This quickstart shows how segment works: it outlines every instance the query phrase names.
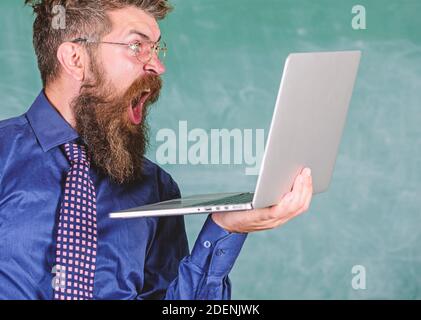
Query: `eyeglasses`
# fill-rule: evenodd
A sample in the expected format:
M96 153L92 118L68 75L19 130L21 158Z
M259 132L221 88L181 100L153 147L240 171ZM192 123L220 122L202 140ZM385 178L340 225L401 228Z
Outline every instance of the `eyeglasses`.
M89 39L85 38L76 38L76 39L69 41L74 43L77 42L81 42L97 44L105 44L120 45L127 46L133 56L135 56L139 62L145 64L149 63L152 58L155 53L161 62L166 56L167 49L166 42L141 41L143 42L137 41L130 43L111 42L103 41L93 41Z

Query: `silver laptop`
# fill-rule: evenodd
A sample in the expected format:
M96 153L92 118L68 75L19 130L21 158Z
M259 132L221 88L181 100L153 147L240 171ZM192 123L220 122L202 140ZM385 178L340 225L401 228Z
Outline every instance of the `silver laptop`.
M279 203L282 197L292 189L295 178L304 167L310 167L312 171L314 193L324 192L329 186L333 171L359 64L361 51L336 52L294 53L289 55L285 63L284 69L257 182L254 192L223 193L191 196L138 207L122 211L109 213L111 218L127 218L157 216L163 216L246 210L266 207Z

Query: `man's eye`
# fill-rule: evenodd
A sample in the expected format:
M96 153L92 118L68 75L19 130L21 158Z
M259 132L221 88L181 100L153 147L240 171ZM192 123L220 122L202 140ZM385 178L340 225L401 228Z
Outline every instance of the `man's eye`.
M134 42L136 43L133 43L129 45L130 49L137 53L140 51L140 43L138 42Z

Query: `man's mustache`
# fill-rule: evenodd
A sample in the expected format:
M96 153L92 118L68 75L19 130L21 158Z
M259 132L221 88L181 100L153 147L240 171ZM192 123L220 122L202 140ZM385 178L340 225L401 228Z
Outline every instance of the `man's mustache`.
M146 74L139 78L134 81L131 86L127 89L123 99L125 102L132 103L140 100L144 95L148 95L147 100L144 104L152 104L158 100L162 86L162 81L159 75L152 74Z

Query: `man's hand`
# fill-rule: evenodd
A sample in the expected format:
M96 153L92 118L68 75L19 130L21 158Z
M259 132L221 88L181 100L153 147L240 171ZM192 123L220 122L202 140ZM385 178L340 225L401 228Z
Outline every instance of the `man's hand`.
M310 168L305 168L296 178L292 190L284 196L279 204L267 208L257 209L249 211L239 211L220 213L212 213L212 220L221 227L230 232L241 233L247 233L255 231L271 229L279 226L285 223L291 219L308 210L312 197L313 190L311 172Z

